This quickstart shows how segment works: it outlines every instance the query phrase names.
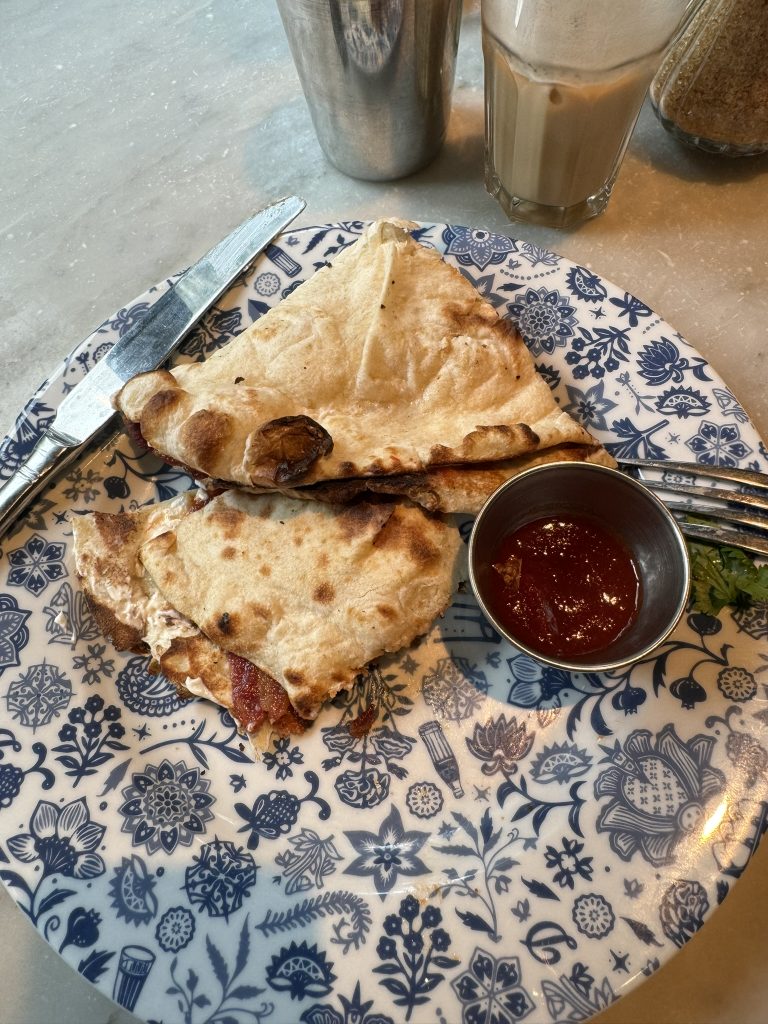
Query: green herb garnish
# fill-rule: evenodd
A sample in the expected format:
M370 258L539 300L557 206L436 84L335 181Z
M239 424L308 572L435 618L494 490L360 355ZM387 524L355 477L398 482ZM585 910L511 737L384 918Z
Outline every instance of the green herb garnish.
M714 616L726 605L732 604L742 608L754 601L768 601L768 565L757 566L747 554L738 548L695 543L688 541L691 558L691 595L693 605L700 611Z

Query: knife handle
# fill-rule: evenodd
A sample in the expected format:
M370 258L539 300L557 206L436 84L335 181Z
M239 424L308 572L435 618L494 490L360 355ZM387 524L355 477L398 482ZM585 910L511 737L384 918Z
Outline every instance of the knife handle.
M68 444L62 436L49 429L43 433L37 444L25 460L15 471L12 476L0 489L0 538L4 535L26 507L51 479L55 473L71 462L83 449L84 445Z

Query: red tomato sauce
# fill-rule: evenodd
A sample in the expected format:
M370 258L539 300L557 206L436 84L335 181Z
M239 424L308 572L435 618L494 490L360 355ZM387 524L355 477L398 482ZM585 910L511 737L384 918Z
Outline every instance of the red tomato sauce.
M545 655L562 658L584 655L606 648L634 621L639 606L640 586L638 574L633 558L619 538L589 517L563 514L536 519L524 525L503 539L493 556L487 599L489 609L508 632L527 646Z

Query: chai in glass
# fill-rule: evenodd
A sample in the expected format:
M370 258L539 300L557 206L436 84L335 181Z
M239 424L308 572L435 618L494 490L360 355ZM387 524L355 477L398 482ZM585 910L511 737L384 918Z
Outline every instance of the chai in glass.
M686 0L651 0L629 3L624 0L483 0L483 43L485 62L486 121L486 186L511 219L559 227L573 224L601 212L606 206L626 148L649 85L686 4Z

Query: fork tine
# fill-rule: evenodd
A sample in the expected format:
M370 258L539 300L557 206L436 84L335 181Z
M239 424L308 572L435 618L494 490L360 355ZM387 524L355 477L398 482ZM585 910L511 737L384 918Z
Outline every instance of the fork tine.
M731 530L713 525L689 522L679 513L673 513L682 532L690 537L712 543L740 548L755 554L768 556L768 539L763 539L752 534L747 534L738 530Z
M697 477L705 477L748 486L768 495L768 475L760 472L721 466L708 466L697 463L690 463L678 461L654 460L647 460L628 458L618 459L621 465L633 466L642 469L650 469L662 471L673 471Z
M650 489L685 494L700 499L705 498L731 505L735 504L744 507L768 513L768 497L764 498L757 495L744 493L725 488L714 488L641 476L641 482Z
M768 475L754 471L673 461L630 459L619 459L619 465L639 471L639 480L650 489L660 492L659 496L675 516L683 533L696 539L738 547L759 555L768 555L768 516L761 513L768 513ZM704 481L703 485L683 480L672 480L645 473L645 469L664 474L674 473ZM751 492L724 487L705 486L708 480L734 484ZM691 522L687 519L691 516L715 521L711 523ZM675 494L688 496L688 501L675 500Z
M664 499L664 505L673 512L679 512L697 517L702 516L708 519L720 520L726 523L734 523L768 533L768 517L760 515L752 515L733 510L693 504L672 499Z

